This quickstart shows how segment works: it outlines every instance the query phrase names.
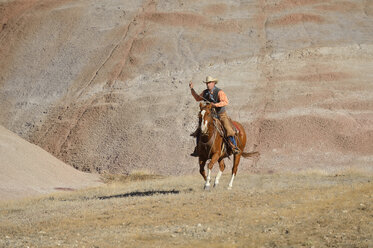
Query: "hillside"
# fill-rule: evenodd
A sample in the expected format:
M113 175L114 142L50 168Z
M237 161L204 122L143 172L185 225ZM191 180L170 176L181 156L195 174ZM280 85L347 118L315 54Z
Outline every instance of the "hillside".
M372 171L373 161L373 0L311 0L177 1L62 0L0 0L0 124L81 171L121 173L129 173L135 170L145 170L151 173L174 175L198 173L197 160L188 156L193 151L194 141L189 135L196 128L198 105L190 95L188 84L191 79L199 92L205 87L201 82L208 74L220 79L218 86L224 89L230 101L227 114L244 125L249 137L246 151L258 150L262 154L259 161L244 160L239 170L259 172L317 170L336 171L352 167Z
M0 199L2 200L21 198L59 191L72 190L101 185L99 175L90 174L81 172L64 163L37 146L29 143L3 127L0 126L0 181Z

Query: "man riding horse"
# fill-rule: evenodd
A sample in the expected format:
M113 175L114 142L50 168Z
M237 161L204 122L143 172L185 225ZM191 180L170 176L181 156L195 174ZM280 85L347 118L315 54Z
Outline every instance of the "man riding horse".
M228 99L225 93L220 89L216 87L218 80L210 76L207 76L205 81L202 82L206 84L207 89L204 90L201 94L197 94L193 87L193 82L188 83L192 94L196 101L203 101L201 100L209 101L215 109L218 116L224 127L226 132L229 139L229 144L231 147L233 153L237 154L241 152L237 145L235 138L235 132L232 127L231 122L226 112L226 108L225 107L229 104ZM198 150L197 152L199 134L200 130L200 124L196 131L191 135L197 138L197 144L195 149L191 156L198 156Z

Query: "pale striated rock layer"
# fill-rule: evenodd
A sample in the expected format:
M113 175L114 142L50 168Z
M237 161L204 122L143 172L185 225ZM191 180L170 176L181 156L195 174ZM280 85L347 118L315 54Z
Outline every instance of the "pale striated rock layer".
M239 170L248 170L258 172L312 170L338 171L346 169L373 170L373 0L280 0L208 1L72 0L7 1L0 0L0 124L46 150L67 163L83 171L126 173L136 170L165 174L181 174L198 173L197 159L189 157L195 142L188 134L196 128L198 105L189 93L188 82L192 79L198 92L206 87L201 83L207 74L220 78L218 86L224 89L230 100L229 115L243 124L250 138L246 150L256 150L262 153L260 161L243 160Z

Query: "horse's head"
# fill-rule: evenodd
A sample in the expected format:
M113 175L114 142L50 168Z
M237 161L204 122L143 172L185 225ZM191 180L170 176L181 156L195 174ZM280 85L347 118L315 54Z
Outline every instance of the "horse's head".
M199 118L201 127L202 134L207 134L208 132L208 126L213 124L212 113L212 105L208 103L209 104L206 104L200 103L200 109Z

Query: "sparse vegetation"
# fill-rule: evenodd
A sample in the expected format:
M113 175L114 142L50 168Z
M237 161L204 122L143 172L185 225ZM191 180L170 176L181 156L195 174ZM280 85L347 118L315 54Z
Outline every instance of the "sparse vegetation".
M114 174L106 173L101 175L102 180L106 183L123 183L133 181L141 181L153 179L159 179L164 178L164 176L151 174L145 171L136 171L126 175L118 174Z
M229 180L228 173L223 176L219 187L207 192L202 189L203 183L198 175L192 176L159 178L144 174L138 178L110 176L110 183L100 187L72 192L62 192L38 198L0 203L0 247L7 247L171 247L192 247L209 245L215 247L371 247L373 243L372 207L373 191L372 176L349 172L336 175L321 173L254 175L242 174L238 176L232 191L225 190ZM154 192L150 194L130 194L136 192Z

